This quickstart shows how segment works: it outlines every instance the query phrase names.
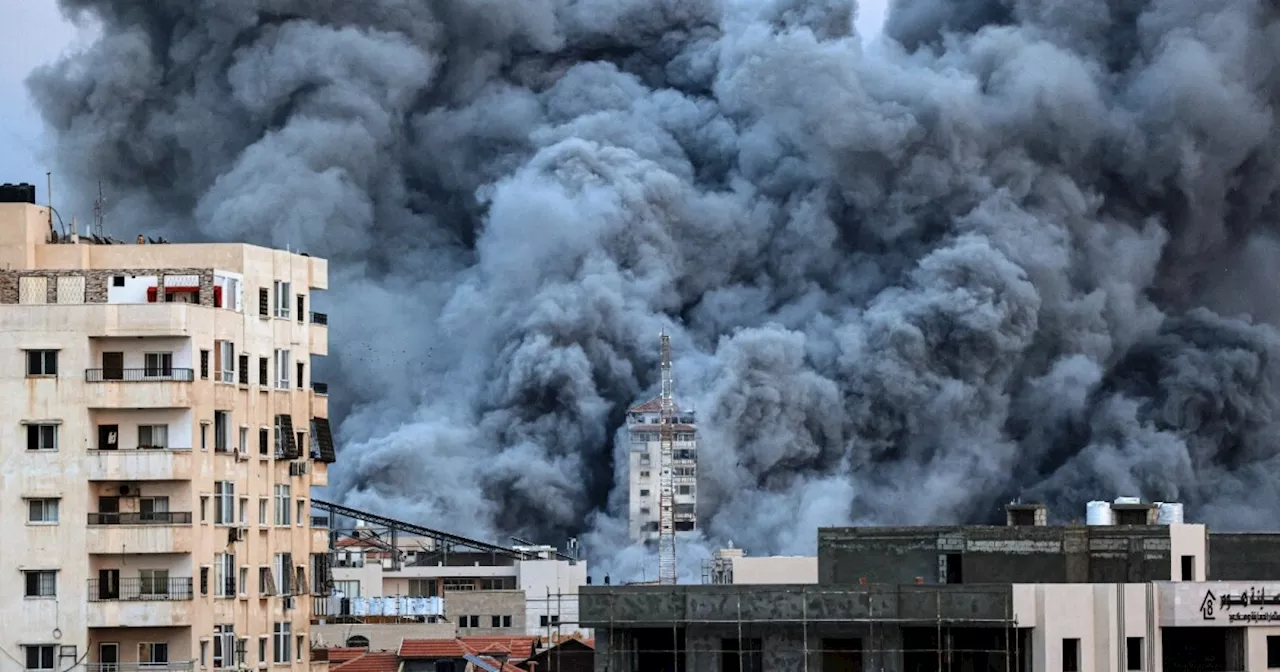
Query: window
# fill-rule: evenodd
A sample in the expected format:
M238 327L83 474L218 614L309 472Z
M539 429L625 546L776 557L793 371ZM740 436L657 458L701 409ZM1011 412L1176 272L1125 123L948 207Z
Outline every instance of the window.
M41 645L28 645L23 647L25 655L25 670L44 670L51 671L55 669L55 645L49 644L43 644Z
M1126 670L1133 671L1139 671L1143 669L1143 638L1139 637L1128 637L1126 640ZM1270 640L1268 644L1270 659ZM1269 667L1272 666L1269 661Z
M275 502L275 513L274 524L278 526L285 526L290 525L290 486L286 484L277 484L274 486Z
M268 641L267 636L264 635L259 637L258 658L259 662L263 663L267 662Z
M295 637L295 653L297 662L303 662L304 638L301 634Z
M167 352L144 353L144 375L149 378L169 378L173 376L172 353Z
M27 365L26 374L29 377L42 376L57 376L58 354L58 350L27 350Z
M762 640L758 638L748 639L722 639L721 672L760 672L763 668L763 654Z
M235 553L219 553L215 555L214 570L214 582L215 596L224 598L235 597L236 591L236 580Z
M266 387L269 383L269 360L265 357L259 357L259 385Z
M215 625L213 635L213 668L220 669L235 667L236 662L234 657L236 640L233 625L227 624L223 625Z
M169 661L167 643L140 643L138 646L138 661L143 668L149 665L161 666L166 665Z
M59 500L55 498L44 498L40 499L28 499L28 522L35 524L54 524L58 522L59 518Z
M296 296L297 310L297 319L298 323L304 323L306 314L305 311L305 298L303 294L299 294Z
M649 478L650 476L650 471L644 470L643 470L639 472L640 478Z
M333 583L334 591L348 598L357 598L361 596L360 583L358 580L335 580ZM420 597L432 596L424 592L415 592L413 587L416 582L423 581L418 579L409 579L409 596Z
M248 575L249 568L243 566L239 568L239 584L238 584L240 595L243 596L247 595L249 578Z
M1080 672L1080 640L1072 638L1062 639L1062 668L1063 672Z
M947 553L945 556L945 575L943 583L952 584L959 584L963 583L963 558L961 553Z
M138 430L138 447L141 449L164 449L169 446L167 433L168 425L139 425Z
M493 615L490 619L491 624L490 627L495 628L502 627L502 617L498 615Z
M210 350L200 350L200 373L201 379L208 379L209 375L210 365L209 361L210 357Z
M279 389L288 389L290 386L290 350L286 349L275 349L275 356L276 386Z
M207 511L209 496L200 496L200 520L202 523L207 521Z
M29 424L26 426L27 436L27 446L28 450L37 451L44 450L48 451L57 450L57 442L58 426L55 424Z
M227 481L215 482L214 499L214 523L220 525L228 525L234 523L234 483Z
M270 302L269 289L264 287L259 289L258 305L259 311L259 315L265 318L269 316Z
M208 451L208 429L209 423L203 420L200 424L200 445L201 451Z
M298 499L295 506L297 507L295 520L297 525L302 526L306 518L306 503L304 499Z
M644 516L650 515L651 511L650 507L641 507L639 513Z
M158 596L169 595L169 574L167 569L140 569L139 574L140 594L148 596Z
M1267 654L1267 669L1280 668L1280 636L1274 635L1269 635L1266 640Z
M1191 555L1183 555L1181 558L1181 581L1196 581L1195 561L1195 557Z
M296 446L298 455L303 456L309 455L306 448L306 433L300 431L295 433Z
M154 496L152 497L142 497L138 500L139 504L139 515L141 521L148 522L173 522L168 514L170 512L168 496Z
M275 317L282 318L288 318L290 314L291 283L280 281L274 281L275 299Z
M214 452L225 453L230 451L229 426L229 413L226 411L214 411Z
M274 652L273 661L276 663L286 663L291 662L291 658L290 647L292 643L291 630L291 624L288 622L275 622L273 629L273 648Z
M259 525L268 525L268 498L259 498Z
M277 594L274 576L270 567L259 567L259 596L265 597Z
M276 595L292 595L291 574L292 560L291 553L277 553L274 557L274 568L273 573L275 580Z
M502 618L502 623L501 627L506 628L512 628L512 615L503 615Z
M237 666L241 666L246 665L247 661L248 637L238 639L235 654Z
M686 485L677 486L677 494L684 495L688 495L692 494L692 486Z
M302 362L296 362L296 386L299 390L304 388L305 368L305 364Z
M642 497L649 497L650 495L650 490L646 489L641 489L639 492L639 496Z
M240 385L249 385L249 355L241 354L238 360L238 364L239 372L238 381Z
M206 566L200 568L200 594L206 597L209 593L209 572L210 568Z
M239 523L242 525L246 524L247 512L249 504L249 499L246 497L240 497Z
M235 370L234 372L235 360L234 345L232 341L222 340L215 343L218 350L218 364L219 376L218 380L225 383L231 383L235 382Z
M259 446L259 455L268 457L270 449L269 430L264 427L259 429L259 436L258 440Z
M248 435L249 432L248 427L242 426L239 429L239 434L237 448L240 455L244 456L248 455L247 447Z
M23 572L25 581L25 588L24 597L29 598L49 598L56 597L56 570L31 570Z

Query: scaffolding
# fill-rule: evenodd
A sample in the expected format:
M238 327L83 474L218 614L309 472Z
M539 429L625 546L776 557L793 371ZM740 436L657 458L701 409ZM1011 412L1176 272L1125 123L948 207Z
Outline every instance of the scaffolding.
M675 600L660 599L669 592L593 594L588 598L589 624L596 629L597 668L614 672L695 672L728 669L750 672L766 669L784 669L811 672L827 670L902 670L906 672L959 672L963 670L1017 672L1028 668L1029 629L1019 629L1008 594L994 589L914 591L896 594L891 587L770 586L752 585L728 594L722 589L704 592L675 593ZM975 616L963 616L961 604L973 604L998 598L1004 606ZM646 609L649 601L658 609Z

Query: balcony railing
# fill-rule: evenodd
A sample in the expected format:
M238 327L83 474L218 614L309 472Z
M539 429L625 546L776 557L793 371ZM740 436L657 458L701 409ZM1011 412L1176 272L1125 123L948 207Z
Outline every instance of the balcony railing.
M311 527L315 529L329 529L329 518L322 516L311 516Z
M314 311L310 313L310 319L311 323L316 325L327 326L328 322L327 319L327 314Z
M137 512L121 513L108 513L90 512L88 516L88 525L93 526L116 525L188 525L192 523L192 512L164 512L142 513Z
M91 447L87 449L90 452L110 454L119 453L134 453L139 451L144 452L162 453L169 452L190 452L194 449L190 447L158 446L138 446L134 447L115 448Z
M193 579L189 577L160 579L152 579L140 577L129 577L103 583L97 579L88 579L88 601L93 602L118 601L176 601L193 599Z
M140 663L134 662L112 663L103 663L97 662L84 664L85 672L191 672L194 668L194 661L176 661L161 663Z
M174 368L159 367L155 368L86 369L86 382L94 383L109 382L190 382L194 380L194 370L189 368Z

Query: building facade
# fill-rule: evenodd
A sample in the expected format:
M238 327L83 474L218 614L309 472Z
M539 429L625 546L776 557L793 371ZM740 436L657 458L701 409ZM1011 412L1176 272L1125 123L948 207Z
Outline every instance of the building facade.
M23 575L0 589L8 621L0 630L0 648L18 658L0 663L4 668L51 672L81 665L92 672L222 669L324 669L324 661L311 661L308 637L313 595L328 590L327 533L311 529L310 488L325 485L334 455L324 386L311 379L311 358L327 353L327 317L310 311L312 292L327 287L327 263L322 259L241 244L157 244L142 237L129 244L52 228L48 209L34 205L31 192L0 187L0 394L0 459L3 465L0 565Z
M552 644L562 639L591 637L579 624L579 588L587 583L587 563L560 557L552 547L516 546L508 552L440 552L438 540L399 534L395 539L373 537L340 539L333 559L333 591L326 614L316 614L317 643L326 646L344 645L353 634L380 641L392 640L391 631L422 638L448 636L531 636Z
M652 541L657 539L659 526L659 480L661 404L658 398L630 409L627 416L629 475L629 528L632 541ZM697 436L696 417L692 410L678 411L674 433L673 471L674 499L674 527L677 533L697 530Z
M1274 553L1280 534L1211 535L1203 525L1161 522L1161 506L1124 499L1090 525L1048 525L1042 507L1011 505L1008 526L837 528L819 530L818 582L745 585L595 586L583 589L583 624L595 627L596 669L619 672L787 670L917 672L987 671L996 672L1242 672L1280 668L1280 557Z

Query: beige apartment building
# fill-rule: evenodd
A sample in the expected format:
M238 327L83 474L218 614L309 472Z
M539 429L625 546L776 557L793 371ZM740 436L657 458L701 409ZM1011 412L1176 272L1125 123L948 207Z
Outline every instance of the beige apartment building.
M318 258L241 244L165 244L144 239L124 244L51 226L49 209L35 205L33 189L0 186L0 413L0 513L0 567L20 575L0 584L5 623L0 629L0 669L54 672L81 666L89 672L220 670L323 670L328 663L311 661L308 642L314 594L328 590L327 533L311 528L310 488L325 485L334 455L324 386L311 380L311 356L327 354L327 318L310 310L313 291L327 287L327 262Z

